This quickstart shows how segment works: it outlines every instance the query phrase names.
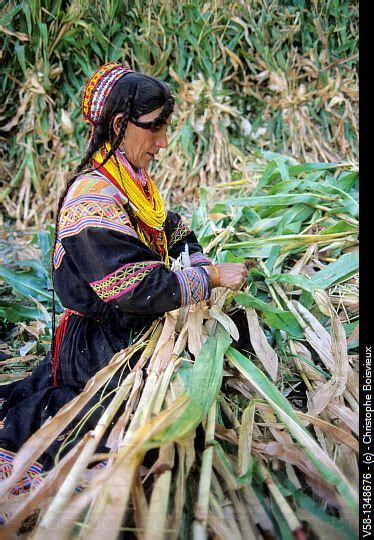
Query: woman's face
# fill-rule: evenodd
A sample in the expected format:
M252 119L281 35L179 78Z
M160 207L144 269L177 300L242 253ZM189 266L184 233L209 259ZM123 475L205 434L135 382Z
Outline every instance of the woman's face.
M166 131L171 119L171 115L165 122L165 123L158 127L153 129L145 129L137 126L129 122L125 132L124 138L120 146L125 152L126 157L130 163L136 167L143 168L147 168L161 148L167 148L168 144L168 140ZM158 117L162 110L161 107L151 112L143 115L138 118L139 121L148 122L153 120ZM113 128L116 135L118 134L123 115L119 114L114 118Z

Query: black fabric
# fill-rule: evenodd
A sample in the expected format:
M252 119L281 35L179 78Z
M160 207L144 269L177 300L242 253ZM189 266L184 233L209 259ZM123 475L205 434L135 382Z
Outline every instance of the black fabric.
M175 259L177 259L181 253L185 250L185 246L187 245L190 256L195 253L202 253L202 248L198 241L196 235L187 225L185 230L186 234L178 241L172 245L169 249L169 255ZM169 211L165 225L165 229L167 237L170 241L173 235L173 232L177 229L182 221L182 218L180 214L170 211Z
M109 303L104 303L97 295L89 284L113 272L125 264L147 261L161 261L160 256L137 238L114 230L89 227L78 234L63 239L63 245L67 253L64 258L61 265L55 272L54 282L56 291L64 306L92 317L108 318L125 328L138 328L150 324L154 318L180 306L180 288L174 272L161 265L154 269L131 293L125 294ZM203 251L193 231L186 228L185 235L169 249L169 256L177 260L187 244L190 255ZM165 226L166 237L169 241L181 222L181 215L169 211ZM119 308L121 313L115 313Z
M87 381L99 370L106 366L116 352L128 346L132 332L108 321L100 321L72 314L70 318L66 334L61 345L57 377L58 387L53 385L51 356L49 352L42 362L34 369L32 374L25 379L0 387L0 397L6 399L0 412L0 416L6 419L4 428L0 432L0 447L16 452L22 445L50 416L54 416L62 406L69 402L82 391ZM64 440L64 434L39 459L46 469L53 465L55 456ZM104 403L88 420L76 440L80 439L83 434L94 428L106 405L111 401L113 394ZM84 408L71 425L64 430L65 436L101 397L100 390ZM106 388L106 395L118 385L118 374ZM104 438L99 451L105 451ZM131 362L133 366L137 359L136 354ZM62 455L72 446L68 445ZM126 369L123 376L130 371Z
M76 287L71 284L67 292L72 309L79 310L77 301L82 308L82 299L87 305L85 315L90 305L97 307L98 312L93 315L103 314L105 307L101 306L102 300L95 298L96 294L89 284L114 272L123 265L145 261L154 262L161 262L161 258L138 239L120 232L105 229L87 228L77 235L64 239L63 244L70 258L72 271L75 267ZM159 265L132 290L112 300L108 304L110 310L119 309L126 314L145 315L159 315L180 307L180 287L175 273L163 265ZM66 288L65 279L59 279L57 270L55 281L57 293L61 296L62 290Z
M0 417L5 419L4 427L0 431L0 447L16 452L28 438L50 417L55 415L61 407L70 401L80 393L89 379L99 370L103 368L117 352L127 347L129 343L155 320L166 312L181 307L180 288L175 273L163 265L158 265L130 291L108 302L102 300L90 283L104 278L125 264L147 261L161 262L159 256L134 236L106 228L87 227L78 233L64 238L62 242L65 253L61 263L55 271L54 280L55 289L64 307L77 311L85 316L71 314L60 349L57 373L57 386L53 385L51 356L50 352L28 378L0 387L0 398L6 399L0 412ZM169 211L165 226L170 256L176 259L188 244L189 254L203 252L194 233L181 223L181 216ZM50 468L65 437L90 408L98 401L102 395L99 391L74 421L39 459L45 469ZM75 443L89 430L94 428L105 407L113 397L112 393L88 420L76 438ZM117 386L119 373L106 388L106 395ZM97 451L102 452L106 450L104 437ZM131 365L135 364L138 357L134 355ZM72 446L68 445L62 455Z

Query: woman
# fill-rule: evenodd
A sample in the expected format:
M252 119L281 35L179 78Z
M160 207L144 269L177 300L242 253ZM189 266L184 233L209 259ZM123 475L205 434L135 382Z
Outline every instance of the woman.
M228 263L216 266L204 255L195 235L178 214L166 211L156 186L146 171L156 154L168 145L166 132L174 106L174 99L167 85L155 78L129 70L123 64L109 63L99 68L86 84L82 105L83 117L92 127L90 140L84 157L60 198L57 214L53 266L54 288L66 309L58 327L51 352L28 378L1 388L2 397L6 399L3 407L4 427L0 433L3 460L10 464L14 453L45 421L79 393L91 377L108 363L115 353L127 347L134 335L149 327L153 320L168 311L209 299L212 287L223 286L238 290L248 275L245 265ZM37 467L50 468L64 437L59 437L41 457ZM170 264L188 248L191 267L172 272ZM95 426L102 412L99 408L87 421L79 436ZM99 396L95 397L75 420L81 419ZM107 388L108 392L117 385L114 379ZM105 451L105 439L97 451Z

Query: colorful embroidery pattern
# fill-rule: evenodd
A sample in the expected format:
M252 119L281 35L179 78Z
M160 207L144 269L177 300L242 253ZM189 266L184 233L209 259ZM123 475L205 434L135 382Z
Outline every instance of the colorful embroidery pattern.
M132 227L128 216L124 210L114 202L112 198L100 195L92 195L88 197L84 195L78 197L64 206L60 214L59 223L59 235L60 239L78 234L88 227L100 227L115 230L136 237L138 236Z
M66 252L64 248L58 235L54 252L53 259L53 263L55 270L59 267Z
M176 271L175 273L178 279L181 291L181 306L195 304L201 301L206 300L210 297L211 289L211 284L207 273L202 268L188 268L181 271Z
M60 213L58 234L53 259L55 270L61 265L65 252L61 240L66 237L75 235L89 227L100 227L118 231L137 238L137 234L132 227L127 214L123 208L123 204L128 202L117 189L102 175L96 172L88 174L84 174L76 180L70 188Z
M144 278L148 276L153 269L165 263L158 261L143 261L145 262L129 263L117 269L117 270L101 279L90 283L95 292L104 302L108 302L125 294L128 293L134 289L141 283Z
M43 481L42 472L42 464L35 462L29 468L21 480L16 483L10 492L8 496L11 497L26 493L38 486ZM13 468L13 463L15 455L13 452L0 448L0 483L11 475ZM90 485L89 476L88 479L81 481L81 483L74 488L75 492L81 492ZM4 525L12 516L13 512L0 512L0 525ZM106 466L107 462L108 461L104 460L95 465L89 472L102 469Z
M112 198L121 203L127 203L128 201L125 195L120 192L105 176L98 171L84 173L76 179L70 188L65 199L64 206L71 201L82 195L104 195Z
M181 220L180 220L176 228L171 235L169 241L169 249L186 236L191 233L191 230L188 225Z
M42 473L42 465L35 461L24 474L22 478L16 482L9 493L8 497L12 497L29 492L30 488L35 488L42 480L41 471ZM12 474L14 457L16 453L0 448L0 483ZM12 516L12 512L0 512L0 525L4 525Z
M211 264L212 263L211 259L204 254L200 252L197 252L190 255L190 262L192 266L207 265Z
M28 469L20 480L16 482L11 491L9 496L14 496L28 491L32 487L34 487L40 483L41 479L42 465L35 461ZM10 476L12 472L15 453L4 449L0 448L0 481L4 480Z

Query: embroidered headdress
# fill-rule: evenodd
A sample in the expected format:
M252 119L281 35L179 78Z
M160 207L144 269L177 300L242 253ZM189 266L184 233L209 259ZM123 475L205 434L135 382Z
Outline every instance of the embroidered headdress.
M100 66L87 82L84 89L82 103L82 112L84 120L88 123L94 126L99 122L103 111L106 100L113 86L122 76L128 72L134 72L123 64L116 62L111 62Z

